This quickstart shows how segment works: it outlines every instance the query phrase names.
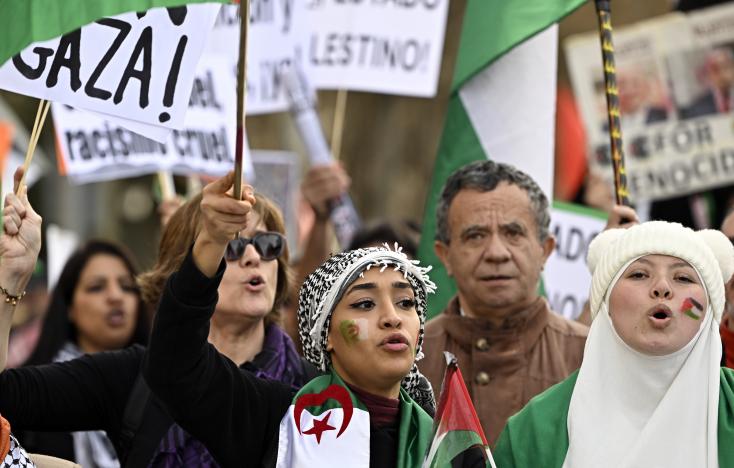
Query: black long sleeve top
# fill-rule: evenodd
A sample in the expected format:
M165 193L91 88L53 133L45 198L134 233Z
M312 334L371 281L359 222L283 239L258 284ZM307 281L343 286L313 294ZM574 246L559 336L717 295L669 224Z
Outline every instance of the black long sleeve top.
M209 323L217 301L217 289L224 271L224 262L213 278L208 278L199 271L189 253L178 272L169 278L158 309L151 338L144 361L143 373L151 389L164 404L179 425L203 443L222 467L274 467L277 460L279 425L293 398L295 391L278 382L260 379L236 366L207 342ZM370 468L390 468L397 465L398 427L370 427Z

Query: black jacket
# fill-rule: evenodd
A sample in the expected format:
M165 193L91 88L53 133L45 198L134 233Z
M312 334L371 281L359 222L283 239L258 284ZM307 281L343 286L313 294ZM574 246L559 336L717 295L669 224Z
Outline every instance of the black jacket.
M277 455L279 424L291 403L295 392L281 383L259 379L239 368L220 354L207 341L210 319L217 301L217 289L224 270L223 262L214 278L209 279L200 272L189 255L184 261L179 271L169 278L159 305L151 338L145 360L143 373L152 391L163 401L178 424L193 436L203 442L222 468L271 467L275 465ZM397 455L397 428L372 428L370 440L370 467L395 467Z

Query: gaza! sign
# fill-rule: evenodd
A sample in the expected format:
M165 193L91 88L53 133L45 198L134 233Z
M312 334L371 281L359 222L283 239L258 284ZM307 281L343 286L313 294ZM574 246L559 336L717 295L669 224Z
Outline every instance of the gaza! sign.
M220 6L219 4L197 4L171 8L159 8L102 19L55 39L34 43L0 67L0 88L27 95L140 122L171 128L181 128L188 103L195 69Z

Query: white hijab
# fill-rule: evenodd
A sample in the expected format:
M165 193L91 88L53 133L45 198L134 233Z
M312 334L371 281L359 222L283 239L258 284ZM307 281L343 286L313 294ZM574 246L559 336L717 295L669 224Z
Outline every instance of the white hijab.
M570 402L567 422L569 445L563 468L718 468L718 410L722 346L710 299L705 316L695 337L681 350L667 356L648 356L633 350L616 333L608 313L609 296L607 292L592 326L586 344L584 358ZM621 268L607 290L611 291L615 283L633 260Z

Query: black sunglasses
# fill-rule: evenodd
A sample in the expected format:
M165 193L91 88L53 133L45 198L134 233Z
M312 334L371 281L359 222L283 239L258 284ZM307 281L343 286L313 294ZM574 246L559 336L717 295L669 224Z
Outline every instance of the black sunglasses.
M228 261L235 261L240 259L243 255L248 244L252 243L255 249L260 256L262 260L269 261L278 258L283 252L285 245L285 240L284 236L276 232L260 232L255 234L252 238L246 238L242 237L229 241L225 253L225 259Z

